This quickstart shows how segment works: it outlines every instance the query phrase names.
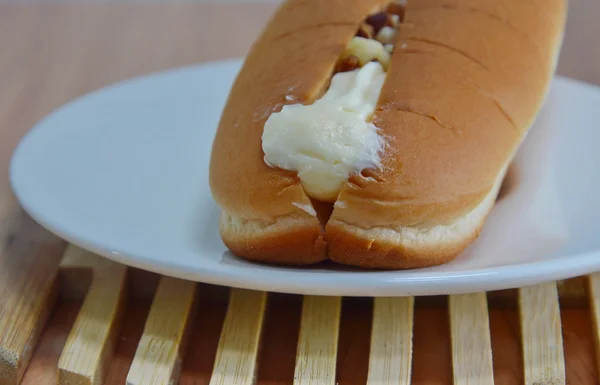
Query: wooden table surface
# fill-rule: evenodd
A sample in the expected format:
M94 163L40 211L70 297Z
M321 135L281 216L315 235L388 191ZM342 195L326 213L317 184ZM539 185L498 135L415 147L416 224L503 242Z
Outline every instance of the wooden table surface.
M33 352L33 358L24 377L24 384L52 384L56 382L56 362L82 302L61 300L52 309L42 309L36 301L41 293L52 293L53 278L65 244L33 223L18 207L8 183L8 165L12 150L24 133L38 120L62 104L93 89L140 74L216 59L242 56L275 8L274 3L254 4L93 4L0 4L0 343L7 334L3 330L32 327L27 321L11 317L17 306L26 306L48 312L50 320ZM274 301L268 312L258 375L258 384L275 384L292 383L301 298L294 296L276 296L282 301ZM569 24L559 68L561 74L600 84L600 46L596 37L600 2L596 0L571 0ZM439 308L422 308L415 314L413 384L446 384L451 382L450 353L446 310ZM369 346L370 301L361 299L345 300L340 335L337 381L341 384L359 384L365 382L367 371L365 356ZM184 362L181 384L208 384L225 309L225 304L204 299L203 314L194 321L193 334ZM598 384L589 309L574 307L563 310L562 315L568 384ZM522 382L517 311L513 308L491 309L491 329L496 383L510 385ZM141 297L128 305L121 337L107 376L107 384L123 384L131 363L149 307L149 301ZM32 297L26 304L16 303L13 295L17 291Z

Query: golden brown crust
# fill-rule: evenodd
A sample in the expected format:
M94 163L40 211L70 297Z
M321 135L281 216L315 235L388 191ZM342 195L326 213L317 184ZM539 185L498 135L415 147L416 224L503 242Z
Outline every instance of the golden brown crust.
M328 258L335 262L350 265L374 269L402 269L426 267L443 264L454 259L478 237L483 226L485 218L491 210L494 204L506 173L504 168L499 174L490 191L483 199L478 206L465 215L449 224L425 227L398 226L382 227L359 227L333 218L327 223L326 239L328 246Z
M342 190L324 235L317 218L309 213L312 206L295 173L271 168L265 164L261 147L262 128L269 115L289 103L310 103L320 96L327 86L338 57L367 14L386 4L388 0L289 0L281 6L249 53L231 91L214 141L210 167L210 186L217 203L234 217L243 219L243 231L222 227L222 237L233 252L245 258L280 263L313 263L329 257L337 262L372 268L401 268L426 266L447 262L461 252L476 237L491 206L482 203L497 189L498 180L530 127L545 97L555 66L564 27L566 9L565 0L507 0L500 2L473 0L409 0L373 123L379 127L386 141L381 170L367 170L351 177ZM440 227L449 229L446 237L426 239L417 247L402 239L364 237L358 229L385 228L413 231ZM264 233L255 226L265 220L304 217L302 226L285 222L275 231ZM475 212L481 213L459 233L453 233L453 224Z
M490 16L493 8L477 0L432 0L423 4L414 0L415 10L408 4L406 16L380 98L374 121L389 144L383 156L383 170L370 173L373 179L358 175L352 177L337 199L345 202L346 209L334 211L333 217L360 226L386 226L398 224L409 226L448 223L472 210L490 190L500 171L511 158L531 124L545 96L553 71L560 36L547 34L535 41L526 37L519 29L532 31L531 25L523 18L520 24L511 25L501 19ZM502 1L503 7L513 12L526 10L542 12L549 16L538 24L538 28L550 31L550 27L563 17L557 8L550 14L547 8L524 6L522 0Z

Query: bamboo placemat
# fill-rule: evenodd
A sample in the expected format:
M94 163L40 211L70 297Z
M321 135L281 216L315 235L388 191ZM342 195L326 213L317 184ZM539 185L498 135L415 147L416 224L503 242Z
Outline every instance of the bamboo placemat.
M447 297L359 299L291 296L221 288L172 279L124 267L70 247L32 222L18 207L8 185L8 160L17 141L34 123L60 105L90 90L133 76L202 61L243 55L273 10L274 4L68 4L0 4L0 384L53 384L57 383L138 384L218 384L256 383L261 384L407 384L598 384L595 341L598 335L598 276L514 290ZM559 72L600 84L600 51L595 44L594 10L600 3L593 0L571 1L575 22L570 22Z
M556 283L552 282L516 290L421 298L406 297L344 300L339 297L273 295L263 292L221 288L165 277L125 267L73 246L68 246L60 261L57 274L52 274L47 259L39 259L29 275L18 274L12 290L4 286L0 331L0 384L37 383L80 384L188 384L205 383L214 384L281 384L451 384L593 384L598 382L594 360L598 347L587 346L599 337L600 274ZM588 328L587 332L562 325L560 305L566 323ZM124 339L130 351L126 361L119 357ZM506 317L512 318L508 329L497 322ZM133 332L129 323L133 312L138 312ZM204 367L205 373L194 373L196 367ZM564 357L567 346L573 357ZM268 306L290 314L279 314ZM63 334L51 330L58 325ZM563 345L563 334L571 341ZM419 370L418 377L412 375L413 369Z

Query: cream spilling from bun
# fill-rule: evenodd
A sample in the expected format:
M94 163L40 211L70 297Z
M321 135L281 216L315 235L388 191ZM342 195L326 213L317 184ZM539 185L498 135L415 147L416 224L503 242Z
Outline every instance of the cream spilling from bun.
M334 202L344 184L351 174L357 173L366 168L380 168L380 154L385 142L378 132L378 128L370 122L375 109L386 74L381 63L374 60L355 70L335 74L332 78L330 87L322 97L310 105L294 104L284 106L280 112L273 113L266 121L262 137L262 146L265 156L264 160L268 165L297 172L305 191L311 198L326 202Z
M414 0L408 8L393 0L285 0L252 47L231 89L214 139L210 165L210 190L221 209L220 232L224 244L236 256L253 261L299 266L326 261L370 269L403 269L428 267L452 261L477 239L496 198L506 168L535 118L551 83L565 25L567 0L512 0L492 1L470 0ZM377 80L385 73L383 88Z
M368 168L380 168L384 139L380 136L378 128L371 122L385 79L404 9L399 3L391 2L386 10L369 15L360 26L341 54L336 64L329 88L323 96L311 104L294 104L284 106L281 111L272 114L263 126L262 143L265 163L272 167L296 171L305 193L314 200L329 203L335 202L344 184L351 175ZM289 102L295 99L286 97Z

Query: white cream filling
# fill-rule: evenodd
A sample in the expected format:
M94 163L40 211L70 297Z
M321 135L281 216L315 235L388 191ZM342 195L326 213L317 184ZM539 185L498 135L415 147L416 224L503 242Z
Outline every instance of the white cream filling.
M386 74L380 62L368 62L363 67L353 71L338 73L332 78L330 87L322 98L309 105L295 104L284 106L281 111L271 114L265 123L262 139L262 146L265 156L265 161L268 165L297 172L303 186L308 195L315 199L327 202L335 201L343 185L350 175L366 168L380 168L380 153L385 142L378 132L378 128L369 121L375 109Z

